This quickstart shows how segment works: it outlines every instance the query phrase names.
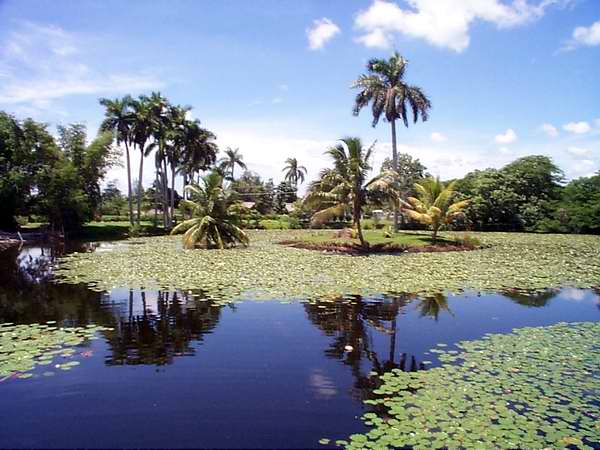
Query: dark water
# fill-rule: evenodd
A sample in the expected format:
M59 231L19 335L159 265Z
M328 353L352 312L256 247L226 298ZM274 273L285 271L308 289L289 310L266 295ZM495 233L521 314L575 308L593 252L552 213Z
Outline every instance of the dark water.
M267 302L244 302L226 307L195 301L188 293L116 290L101 294L82 287L50 284L52 259L58 254L74 250L108 250L112 244L78 244L62 249L39 248L13 249L0 253L0 322L32 323L56 320L65 325L101 324L116 328L77 350L81 364L71 371L25 379L7 379L0 383L0 447L156 447L293 448L319 447L317 441L323 437L339 439L364 430L359 417L365 410L361 401L370 397L374 384L371 371L380 373L398 367L408 370L420 370L422 360L436 360L425 352L440 342L452 344L465 339L476 339L489 332L507 332L516 327L547 325L562 321L600 321L600 295L592 290L564 289L531 296L516 294L438 296L424 299L414 296L364 298L356 297L346 304L323 302L314 304Z

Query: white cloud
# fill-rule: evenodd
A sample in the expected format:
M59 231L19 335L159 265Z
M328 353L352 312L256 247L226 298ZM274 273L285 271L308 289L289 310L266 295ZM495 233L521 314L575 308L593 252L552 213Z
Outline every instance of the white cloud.
M432 132L430 137L433 142L440 143L445 142L449 139L446 136L441 133L437 132Z
M600 118L596 118L594 122L596 127L599 128L600 128Z
M507 129L506 132L495 136L495 142L498 144L510 144L514 142L519 138L513 129Z
M504 155L508 155L512 154L512 151L507 147L500 147L499 150L500 153Z
M43 110L54 109L53 100L68 96L85 94L102 95L141 91L160 87L164 84L150 73L102 73L83 62L81 58L86 52L85 37L67 32L60 27L41 25L26 22L21 24L16 30L9 34L7 40L0 45L0 70L5 76L0 91L0 104L15 105L15 109Z
M369 48L375 48L386 49L391 46L391 36L383 31L381 28L377 28L355 39L355 41L360 43Z
M594 23L588 27L580 26L575 28L572 34L572 38L570 42L566 44L566 49L572 49L579 46L593 46L600 45L600 20Z
M576 134L584 134L590 131L591 127L588 122L582 121L580 122L572 122L568 123L563 126L563 129L569 132Z
M590 149L573 146L571 146L567 148L567 152L572 155L577 157L582 156L586 156L591 154L591 150Z
M541 0L534 4L524 0L514 0L510 5L497 0L405 0L409 7L404 9L394 2L385 0L375 0L368 9L359 12L355 20L355 26L362 34L357 40L368 47L388 48L393 35L397 33L413 38L423 39L436 46L462 52L469 46L470 40L469 30L474 21L483 21L493 23L499 28L509 28L524 24L541 17L549 6L556 4L566 5L572 0Z
M278 97L273 98L272 101L273 104L278 104L283 102L283 98L278 96Z
M550 137L556 137L560 134L559 133L556 127L550 124L546 123L542 124L544 125L541 125L540 129Z
M340 28L328 18L324 18L320 19L314 20L312 26L306 30L309 43L309 48L312 50L322 49L325 44L341 32Z

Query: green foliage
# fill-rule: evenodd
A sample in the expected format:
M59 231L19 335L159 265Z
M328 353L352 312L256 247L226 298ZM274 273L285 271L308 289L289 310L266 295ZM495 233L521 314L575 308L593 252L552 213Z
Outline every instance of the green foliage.
M433 232L433 241L435 242L439 229L445 225L451 224L455 219L463 215L463 210L468 204L470 200L464 199L455 203L454 199L456 195L454 188L456 182L452 182L446 185L437 178L428 177L419 183L415 183L415 188L418 198L413 197L409 197L403 208L403 212L407 214L410 218L419 222L430 226Z
M221 249L240 243L247 246L249 239L245 232L234 223L240 220L235 210L235 194L223 187L223 178L218 172L214 171L202 179L202 186L189 185L185 188L192 194L193 200L182 200L183 207L191 210L192 218L184 221L173 229L171 234L184 233L183 244L186 249L191 249L201 244L208 248L213 247Z
M364 401L379 408L386 413L367 412L363 417L365 424L373 427L367 433L351 435L346 448L414 448L433 449L484 448L489 449L590 447L600 440L600 428L597 422L597 405L599 380L600 348L595 340L600 330L600 323L561 324L545 327L518 329L509 334L486 335L482 340L460 342L457 350L433 349L443 366L411 373L395 369L380 376L381 386L373 391L377 399Z
M491 169L472 172L457 182L456 189L466 197L470 197L471 201L465 210L468 221L473 228L481 230L533 230L537 228L539 223L550 214L553 202L559 198L560 194L559 182L562 178L562 172L547 156L527 156L519 159L499 170Z
M371 168L369 161L374 147L364 148L360 139L355 137L348 137L340 140L339 144L329 149L326 153L333 161L333 168L322 170L319 179L311 184L304 203L317 209L311 220L312 226L317 226L327 222L333 218L345 216L349 210L352 211L353 223L357 230L358 237L362 247L368 246L362 234L361 223L362 211L369 196L376 194L379 198L384 195L397 200L398 194L394 187L395 173L385 172L368 181L367 176Z
M583 177L572 181L562 189L561 198L552 205L552 211L549 216L538 223L538 230L549 232L588 233L600 234L600 174L590 177Z

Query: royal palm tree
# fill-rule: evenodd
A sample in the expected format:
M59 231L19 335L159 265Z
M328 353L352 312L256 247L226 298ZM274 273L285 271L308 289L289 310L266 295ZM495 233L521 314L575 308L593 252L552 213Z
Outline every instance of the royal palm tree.
M362 210L370 193L377 193L395 197L394 183L395 177L393 171L385 172L367 182L367 177L371 168L369 161L373 150L374 144L368 148L364 148L360 139L356 137L348 137L340 140L339 144L327 149L326 153L333 161L333 168L323 170L318 180L312 183L304 202L309 206L317 207L318 211L313 216L311 221L313 225L318 225L326 222L334 217L344 216L347 210L352 210L353 225L356 229L361 247L365 248L369 246L365 240L362 232L361 223Z
M367 74L363 74L352 84L352 88L361 89L355 98L354 115L358 115L363 107L372 104L373 128L377 125L382 115L391 124L392 136L392 167L394 171L398 172L398 160L396 130L396 120L402 120L407 128L409 124L409 118L411 114L414 123L418 122L419 116L425 122L428 118L428 114L431 104L425 93L418 87L405 84L404 77L408 61L395 51L388 60L382 59L371 59L367 64ZM398 208L394 206L394 230L398 230Z
M208 248L215 247L221 249L232 246L238 243L247 245L249 241L247 234L234 223L237 218L235 211L236 204L235 193L223 187L223 177L218 171L214 171L202 178L202 185L189 185L184 188L191 193L193 200L182 200L183 207L192 211L192 218L181 223L172 230L171 234L184 233L183 242L185 248L190 249L203 244Z
M282 171L286 172L284 176L284 180L289 182L297 192L298 182L302 183L304 182L307 170L304 166L300 166L296 158L288 158L285 162L286 165Z
M137 193L137 213L136 222L139 227L141 217L141 204L143 193L143 184L142 186L144 159L154 146L150 140L155 129L155 121L153 115L153 109L149 98L145 96L140 96L137 100L133 101L132 106L134 118L132 128L132 142L137 146L140 153L140 160Z
M218 152L218 145L213 141L217 138L213 133L201 127L199 119L191 120L187 120L184 124L184 145L182 157L179 170L183 177L183 182L184 186L191 183L194 179L194 175L202 170L206 170L215 163Z
M407 202L402 201L403 205L403 211L411 218L419 222L430 226L432 230L432 239L435 244L437 238L438 232L443 226L451 223L463 214L462 210L469 204L469 199L453 202L456 193L455 188L456 182L452 182L447 185L441 182L439 178L429 177L414 185L418 198L412 197L408 197Z
M239 148L233 149L229 147L225 151L225 155L219 162L219 167L225 175L229 172L229 177L231 181L234 181L234 170L236 165L245 170L247 167L243 161L243 157L239 151Z
M132 129L135 118L132 110L133 98L128 95L120 99L111 100L103 97L99 100L100 104L105 107L105 117L100 127L101 131L110 131L114 133L117 145L123 143L125 147L128 194L129 220L131 225L134 225L132 197L131 168L129 145L132 141Z

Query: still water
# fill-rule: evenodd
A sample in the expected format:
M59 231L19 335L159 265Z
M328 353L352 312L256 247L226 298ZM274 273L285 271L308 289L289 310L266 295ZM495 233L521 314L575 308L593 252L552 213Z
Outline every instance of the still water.
M434 354L426 353L438 343L454 344L461 340L481 338L483 334L508 332L516 327L547 325L562 321L600 321L600 292L565 288L534 295L511 293L484 295L473 293L423 298L414 295L348 298L345 303L325 301L312 303L244 302L225 307L197 300L187 292L113 290L107 293L94 292L82 286L51 284L52 264L58 255L71 251L109 251L115 243L78 243L60 248L27 247L0 252L0 322L32 323L56 320L63 326L104 325L115 329L78 348L75 358L82 363L71 371L43 377L37 368L32 379L7 378L0 382L0 447L139 447L296 448L319 447L319 438L346 439L350 434L365 431L360 418L368 406L363 404L375 386L372 372L382 373L392 369L421 370L425 359L437 364Z

